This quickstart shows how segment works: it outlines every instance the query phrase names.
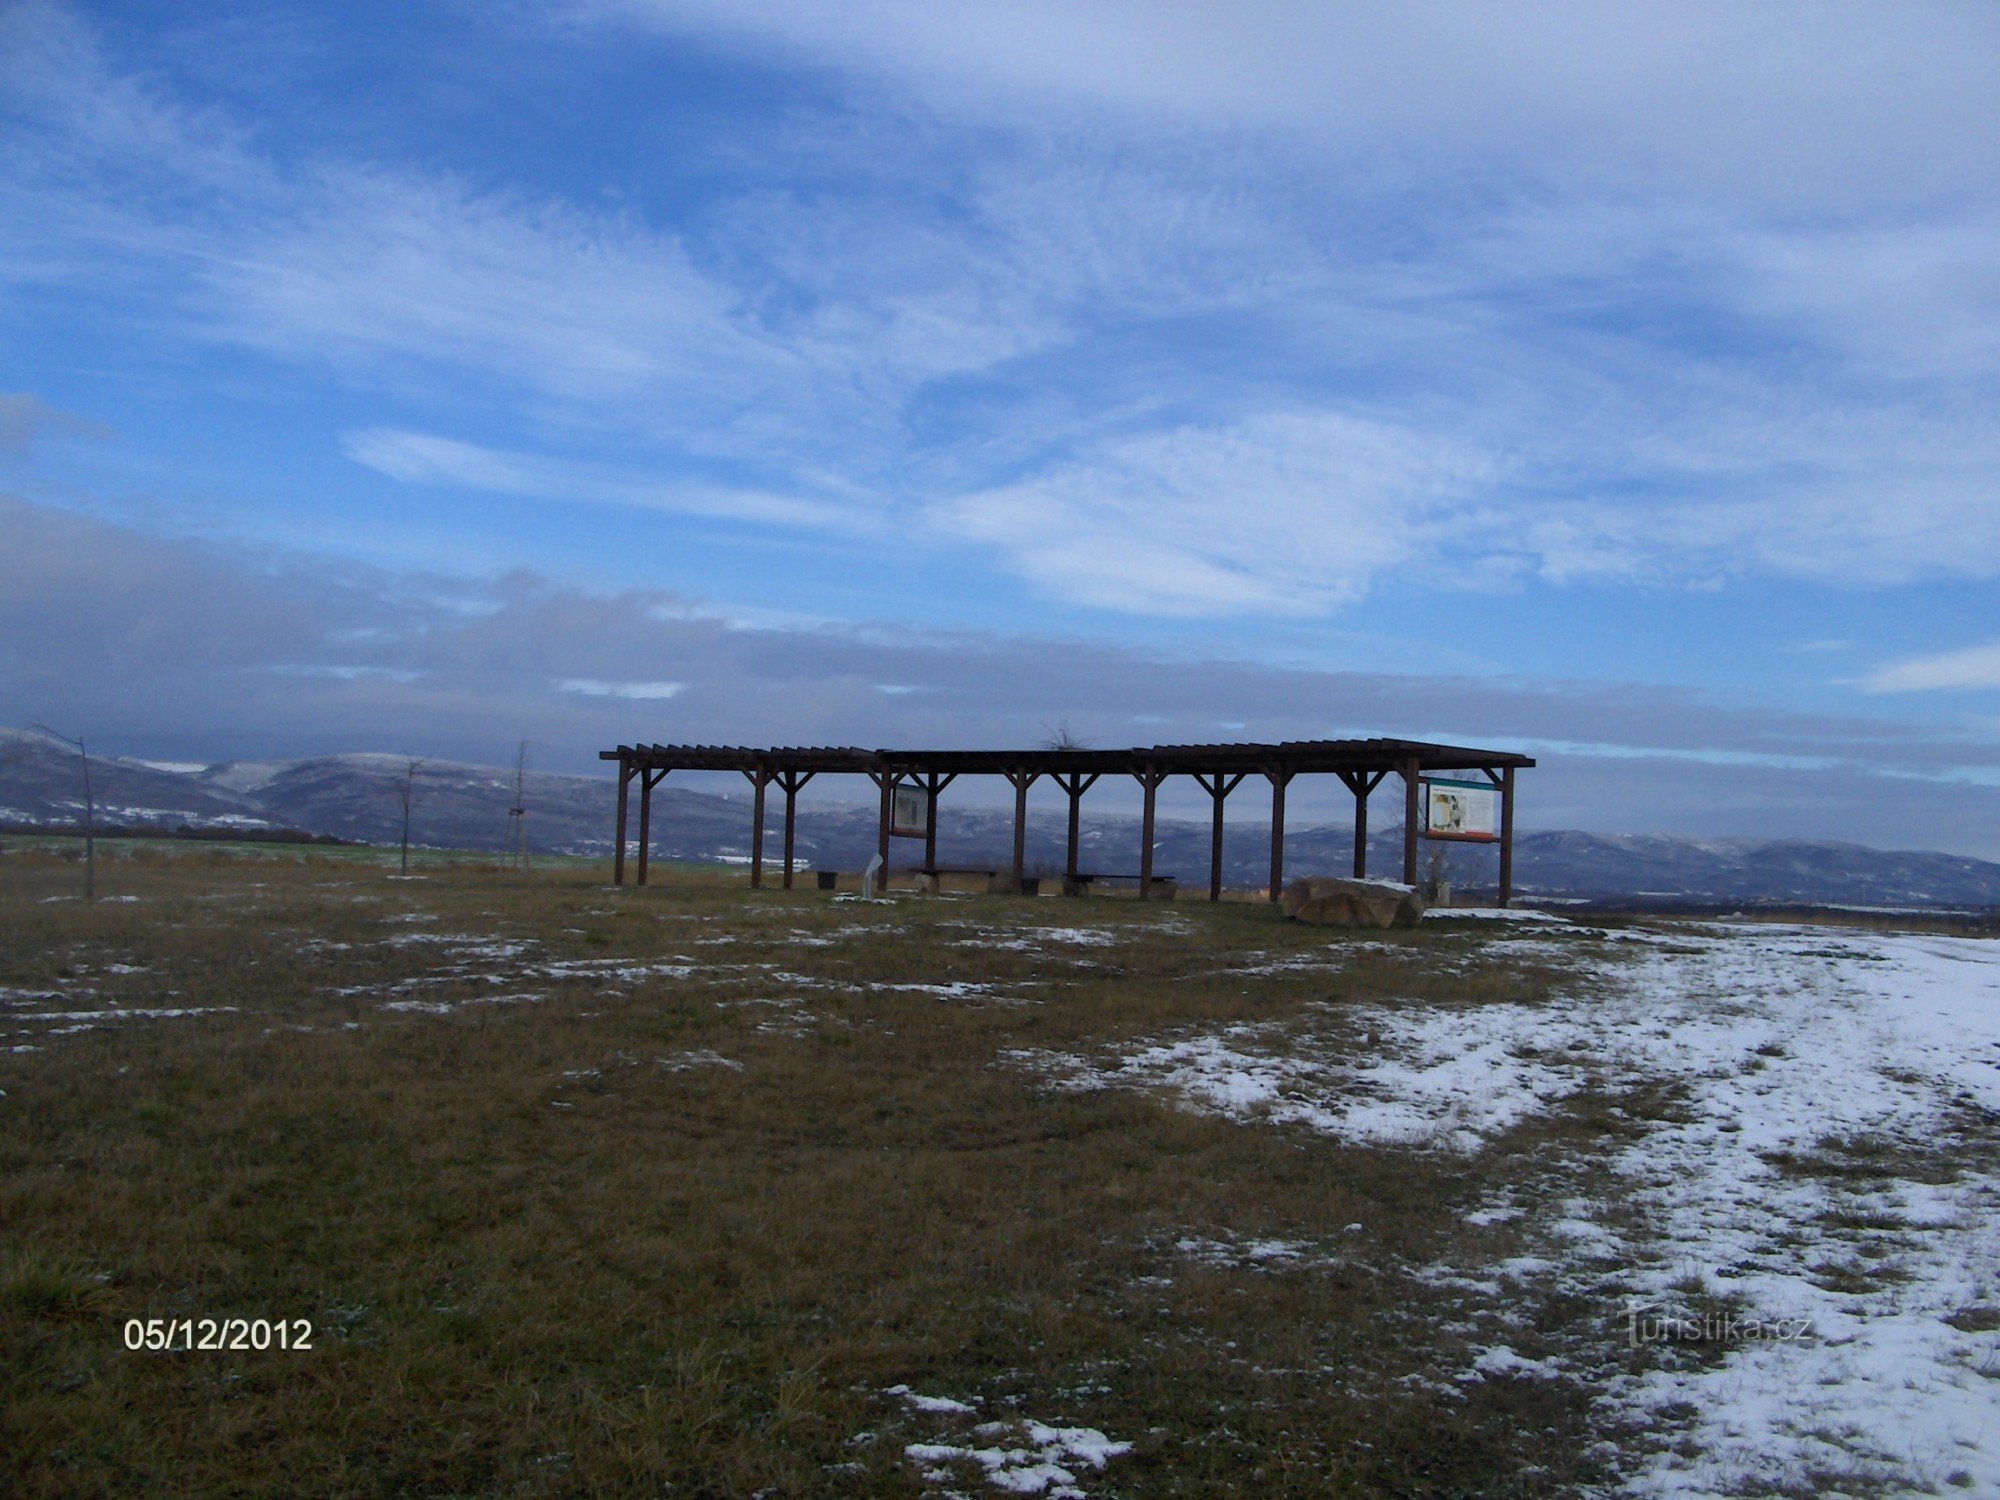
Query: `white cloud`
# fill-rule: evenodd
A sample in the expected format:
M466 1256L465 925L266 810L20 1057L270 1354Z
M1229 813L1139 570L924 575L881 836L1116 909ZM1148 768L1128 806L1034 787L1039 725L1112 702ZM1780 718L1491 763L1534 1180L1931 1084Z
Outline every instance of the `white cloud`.
M601 213L586 214L561 203L475 193L447 180L341 168L301 180L283 211L255 221L247 244L207 261L198 272L212 325L232 337L290 357L354 360L418 360L475 370L568 400L593 401L643 390L652 398L693 403L695 416L720 417L790 375L797 357L745 330L732 314L733 295L695 270L677 241Z
M1470 499L1494 473L1493 461L1476 450L1370 418L1331 413L1291 413L1258 417L1226 429L1191 427L1121 439L1043 476L933 506L929 518L942 531L988 544L1018 570L1052 593L1087 604L1156 614L1313 613L1360 597L1373 577L1387 567L1432 565L1419 557L1452 524L1477 525Z
M2000 106L1990 82L2000 23L1978 0L1909 7L1849 4L1806 13L1779 0L1753 4L1667 0L1611 6L1582 1L1502 8L1467 0L1327 6L1312 0L1241 0L1222 8L1196 0L966 0L944 8L916 0L862 0L839 6L747 0L573 0L563 11L728 39L749 50L892 80L946 113L1042 118L1060 106L1105 108L1167 127L1279 129L1309 135L1316 149L1364 160L1393 152L1426 169L1448 156L1540 166L1537 175L1612 177L1826 207L1886 196L1905 201L1994 184L1997 167L1985 143L2000 133Z
M699 212L470 184L426 167L280 154L218 110L189 107L108 67L81 22L46 4L4 13L15 60L0 79L24 126L0 147L0 265L21 287L58 281L141 302L137 324L335 372L387 409L345 441L350 457L401 482L730 519L775 529L870 532L920 511L940 541L974 541L1055 598L1134 613L1316 615L1359 600L1388 568L1473 587L1513 578L1696 585L1758 573L1864 585L2000 574L1990 475L2000 471L2000 218L1992 207L2000 104L1984 84L2000 27L1983 8L1934 6L1921 27L1886 11L1848 7L1809 25L1781 6L1346 7L1144 3L801 6L628 0L579 12L705 35L857 79L850 108L774 126L740 150L757 164Z
M378 428L347 434L342 448L353 461L406 484L451 486L489 494L646 509L748 523L833 531L852 531L866 526L866 517L851 506L798 499L789 496L682 481L667 483L587 462L507 452L429 434Z
M2000 642L1944 653L1911 658L1882 667L1864 681L1868 690L1877 693L1893 693L1944 690L1971 690L2000 688Z
M557 684L560 691L591 697L605 697L638 700L661 700L673 698L685 690L687 683L666 681L640 681L626 682L589 679L565 679Z

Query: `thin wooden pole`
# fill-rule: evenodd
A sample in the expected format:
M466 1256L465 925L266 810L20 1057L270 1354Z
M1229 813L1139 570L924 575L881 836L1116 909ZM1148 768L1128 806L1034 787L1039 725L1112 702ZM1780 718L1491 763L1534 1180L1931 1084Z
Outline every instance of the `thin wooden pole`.
M1365 773L1347 781L1355 796L1355 829L1352 870L1355 879L1365 879L1367 870L1368 815L1369 796L1372 786Z
M1156 801L1156 791L1161 780L1150 767L1137 774L1143 788L1142 839L1139 885L1139 900L1149 900L1152 881Z
M1499 860L1499 906L1504 908L1510 907L1513 887L1514 797L1515 787L1515 768L1510 766L1503 769L1501 787L1501 842Z
M871 778L877 782L880 796L878 818L878 857L880 861L880 880L882 889L886 889L893 809L893 791L897 779L891 772L873 773ZM880 894L876 891L864 894Z
M624 885L628 817L629 785L634 770L629 757L621 757L617 801L614 856L614 885Z
M1419 823L1421 815L1420 794L1421 763L1407 760L1399 769L1405 783L1405 813L1402 882L1413 887L1417 883Z
M802 783L795 772L786 772L780 783L785 793L785 805L782 888L790 891L794 884L795 852L796 796Z
M768 774L761 768L754 773L746 773L753 783L753 829L750 883L753 889L761 888L763 875L763 858L765 827L766 788L769 780Z
M1285 797L1290 773L1279 771L1266 771L1272 786L1271 855L1269 901L1275 904L1281 900L1285 822Z
M1082 790L1080 775L1073 773L1065 787L1068 799L1068 810L1065 879L1065 893L1076 891L1076 880L1079 873L1080 809Z
M924 863L926 869L935 869L937 864L936 851L938 823L938 795L941 789L939 775L930 772L926 781L927 800L925 830Z
M1221 892L1224 843L1224 823L1226 798L1243 779L1243 772L1230 779L1225 773L1217 771L1212 777L1198 774L1196 779L1212 796L1211 874L1209 889L1209 901L1219 903Z
M1220 809L1216 799L1216 792L1221 780L1219 772L1213 779L1207 772L1193 772L1193 778L1202 789L1210 795L1212 808L1211 867L1210 900L1217 899L1217 886L1219 879L1219 865L1220 855L1217 829L1213 828L1213 817Z
M1008 772L1008 778L1015 788L1015 801L1012 888L1014 894L1022 894L1025 887L1025 827L1028 790L1037 777L1037 773Z
M1065 880L1065 892L1078 891L1075 883L1079 874L1080 842L1080 810L1081 796L1099 779L1100 773L1070 772L1066 777L1061 773L1054 773L1057 784L1065 790L1068 798L1068 817Z
M644 887L648 882L650 843L650 811L653 788L661 782L669 772L665 769L652 772L641 772L641 792L637 865L637 884Z

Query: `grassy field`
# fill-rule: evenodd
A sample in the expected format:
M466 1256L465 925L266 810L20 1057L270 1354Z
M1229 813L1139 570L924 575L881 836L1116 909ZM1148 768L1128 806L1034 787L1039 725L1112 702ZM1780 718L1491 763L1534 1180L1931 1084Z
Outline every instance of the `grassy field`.
M1159 1089L1064 1087L1047 1060L1102 1058L1163 1037L1245 1033L1280 1051L1308 1015L1315 1057L1366 1052L1383 1007L1448 1012L1588 995L1620 946L1610 930L1565 945L1495 945L1485 923L1349 936L1284 924L1260 905L750 893L737 875L612 890L600 870L436 868L404 880L349 856L188 850L101 866L99 901L77 901L77 865L33 849L0 858L0 1485L10 1494L883 1495L997 1492L986 1477L1098 1495L1549 1495L1613 1485L1632 1436L1593 1402L1595 1382L1653 1356L1624 1348L1622 1308L1524 1275L1496 1302L1438 1268L1503 1265L1526 1250L1535 1205L1593 1196L1617 1205L1605 1154L1680 1106L1673 1089L1606 1074L1463 1151L1359 1142L1271 1119L1192 1110ZM128 1351L127 1319L306 1319L310 1350ZM1523 1365L1486 1364L1498 1316ZM1533 1364L1554 1348L1570 1351L1560 1377Z

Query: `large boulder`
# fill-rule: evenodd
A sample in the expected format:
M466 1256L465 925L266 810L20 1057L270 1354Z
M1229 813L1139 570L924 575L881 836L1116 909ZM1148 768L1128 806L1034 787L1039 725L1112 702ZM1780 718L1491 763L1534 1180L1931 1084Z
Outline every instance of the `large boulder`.
M1282 911L1289 918L1313 924L1386 928L1418 925L1427 906L1420 895L1411 886L1387 881L1348 878L1312 877L1292 881L1283 892Z

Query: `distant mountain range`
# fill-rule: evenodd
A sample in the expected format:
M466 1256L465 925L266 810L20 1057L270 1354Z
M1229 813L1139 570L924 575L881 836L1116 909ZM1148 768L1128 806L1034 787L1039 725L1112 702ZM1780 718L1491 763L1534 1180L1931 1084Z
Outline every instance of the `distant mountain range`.
M1631 901L1649 904L1771 903L1904 907L2000 907L2000 864L1956 856L1821 842L1559 832L1524 833L1516 840L1516 893L1546 900ZM237 761L202 767L93 756L92 787L99 828L260 832L287 829L374 844L398 842L409 756L351 754L290 761ZM515 785L513 769L426 760L414 773L412 842L433 847L500 850L508 845ZM0 830L81 825L83 800L75 749L35 732L0 730ZM528 772L524 792L530 845L534 852L610 856L616 787L611 778ZM750 844L749 794L726 797L663 785L654 795L654 857L747 864ZM796 854L806 867L859 869L876 850L875 808L830 802L814 788L800 799ZM992 865L1011 859L1012 817L1006 811L945 803L938 852L943 864ZM1353 830L1338 824L1292 825L1285 836L1287 874L1348 873ZM1258 887L1269 879L1269 831L1246 796L1228 827L1224 877L1231 886ZM1162 819L1156 827L1155 869L1194 887L1207 883L1208 823ZM1111 873L1136 871L1140 828L1136 819L1087 815L1082 830L1085 868ZM1061 870L1067 821L1059 809L1031 811L1026 845L1030 870ZM1452 845L1449 874L1460 890L1490 889L1496 881L1492 849ZM1370 839L1370 872L1393 876L1400 868L1401 827L1384 805ZM774 792L767 807L766 859L781 855L781 800ZM918 845L898 839L893 864L913 862ZM1425 846L1425 871L1442 846Z

